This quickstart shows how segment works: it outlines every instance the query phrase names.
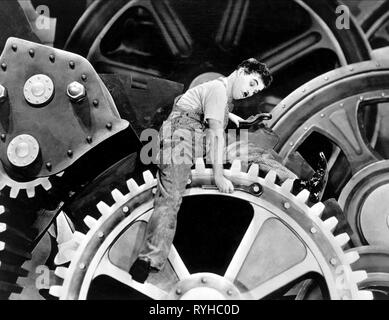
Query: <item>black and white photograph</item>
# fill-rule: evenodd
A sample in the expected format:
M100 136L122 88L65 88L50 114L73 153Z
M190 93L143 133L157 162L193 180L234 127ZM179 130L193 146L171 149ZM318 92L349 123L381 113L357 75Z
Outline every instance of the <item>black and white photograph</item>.
M1 0L0 11L0 300L125 300L128 308L141 300L143 317L161 316L165 319L208 316L238 318L248 301L323 300L389 300L389 0Z

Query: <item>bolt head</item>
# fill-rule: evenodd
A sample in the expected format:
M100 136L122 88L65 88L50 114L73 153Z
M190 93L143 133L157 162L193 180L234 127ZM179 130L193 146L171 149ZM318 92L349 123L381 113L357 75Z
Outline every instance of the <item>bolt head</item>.
M124 206L122 209L122 210L124 213L128 213L129 209L127 206Z
M29 55L32 57L34 57L35 53L36 52L32 49L29 50Z
M106 126L107 129L110 130L112 129L112 123L107 123Z
M12 45L12 49L15 53L17 50L17 45L15 44Z
M67 88L67 94L72 101L77 102L85 98L86 96L86 90L84 86L80 83L76 81L70 83Z
M52 53L50 56L49 54L49 59L53 64L55 61L55 57Z
M6 71L7 67L7 64L6 63L2 63L1 66L2 70L5 71Z
M74 156L73 155L73 151L69 149L67 152L67 155L70 157Z
M176 289L176 293L177 295L181 295L182 292L181 289L177 288L179 289Z
M84 81L88 80L87 79L87 75L83 74L82 73L81 79Z

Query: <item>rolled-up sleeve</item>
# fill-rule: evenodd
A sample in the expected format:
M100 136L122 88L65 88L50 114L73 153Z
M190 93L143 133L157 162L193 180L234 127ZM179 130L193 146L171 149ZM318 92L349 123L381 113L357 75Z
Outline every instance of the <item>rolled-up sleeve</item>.
M216 82L210 89L206 95L204 102L204 120L207 121L211 119L219 121L223 124L224 123L225 111L227 107L227 96L225 88L223 84Z

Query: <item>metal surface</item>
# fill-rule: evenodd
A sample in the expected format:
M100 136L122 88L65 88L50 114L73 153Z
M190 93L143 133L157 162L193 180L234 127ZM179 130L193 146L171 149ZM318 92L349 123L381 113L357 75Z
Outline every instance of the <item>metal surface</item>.
M56 274L64 279L63 285L50 287L50 293L63 299L87 299L97 287L93 283L100 277L116 281L127 287L152 299L179 299L187 297L197 297L202 293L213 299L233 297L243 299L260 299L281 288L308 273L314 272L323 277L332 299L358 299L369 298L371 294L356 290L356 283L364 279L364 272L352 272L349 266L356 258L355 254L345 255L341 248L349 240L345 234L334 237L332 231L336 225L336 219L332 218L323 222L319 217L324 207L321 203L310 208L305 204L309 195L305 190L295 197L290 192L292 181L287 181L281 186L275 184L276 175L272 171L263 179L258 176L258 166L253 164L248 173L240 171L240 162L235 162L230 170L225 170L225 175L237 185L250 185L257 182L265 188L263 194L259 197L238 191L225 197L247 201L253 209L253 215L249 225L223 276L205 272L192 274L174 245L171 250L166 268L150 278L143 284L133 281L128 273L129 267L136 258L140 242L143 238L142 233L152 211L153 193L156 181L150 172L144 172L145 184L138 186L132 178L127 183L129 193L124 195L117 190L112 191L114 203L111 207L101 201L97 206L101 214L100 218L86 217L84 221L90 231L86 234L75 233L74 237L77 247L67 252L72 260L69 268L57 267ZM206 169L203 161L197 161L196 167L191 176L191 183L184 198L195 196L221 196L218 191L200 189L202 185L212 184L212 170ZM278 259L277 270L267 267L268 263L273 263ZM265 247L269 248L258 261L257 256ZM287 249L279 245L279 240L288 243ZM266 241L278 239L271 245ZM276 245L279 250L273 251Z
M367 129L362 115L378 105L383 109L387 109L389 100L388 81L389 70L388 63L384 61L377 62L373 61L352 65L330 72L315 79L295 91L275 108L273 112L273 119L270 124L274 131L280 135L280 141L277 148L283 158L296 151L300 151L306 148L312 153L312 139L316 138L316 150L327 144L333 146L332 150L328 150L326 155L329 160L329 184L326 191L327 196L338 197L349 180L353 176L358 179L359 172L383 159L386 151L385 136L381 138L381 149L373 148L378 135L385 132L384 128L386 124L381 122L379 117L374 123L374 133L369 141L367 137ZM355 229L361 231L359 218L363 202L359 197L358 205L349 206L343 201L345 214ZM350 181L351 186L342 193L343 200L348 196L348 191L361 195L363 188L361 184L352 186ZM365 218L369 216L368 221L364 220L365 226L378 226L379 222L374 222L373 216L380 214L375 210L368 214L364 213ZM363 231L353 235L353 239L357 244L366 243L364 239L358 241L358 235L363 238ZM379 181L379 176L366 184L374 186L367 194L373 193L373 189L378 189L378 185L373 180ZM378 237L374 236L375 242ZM310 152L306 151L305 156Z
M361 245L365 244L389 246L389 210L387 204L387 199L389 195L389 161L384 160L370 165L359 171L354 175L343 189L339 199L339 203L347 215L348 220L354 232L352 239L355 245Z
M22 175L24 179L33 179L59 173L68 167L83 155L102 142L128 127L128 122L121 119L111 96L92 66L82 57L66 52L41 45L14 38L10 38L7 42L6 46L0 59L2 63L7 65L7 69L0 72L0 83L7 87L9 98L2 106L0 130L6 137L0 144L0 159L7 172L14 180ZM6 151L10 141L20 134L28 134L32 136L38 141L40 148L40 154L34 165L21 172L11 167ZM36 74L43 74L52 79L55 86L55 93L50 101L43 107L35 108L26 102L22 89L27 79ZM88 92L88 99L84 99L82 103L76 105L70 102L66 92L67 85L74 81L82 82ZM101 102L97 109L92 102L97 99ZM41 89L39 85L34 92L39 95ZM71 157L67 156L69 148L73 152ZM13 44L19 48L16 52L12 49ZM29 53L30 49L34 51L33 57ZM74 62L75 68L71 67L70 62ZM107 122L112 125L108 130ZM46 85L48 91L50 86Z

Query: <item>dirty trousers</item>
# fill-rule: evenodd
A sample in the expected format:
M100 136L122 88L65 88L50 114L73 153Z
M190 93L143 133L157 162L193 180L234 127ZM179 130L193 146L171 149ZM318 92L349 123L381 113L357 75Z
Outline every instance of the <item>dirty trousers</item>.
M160 144L161 146L158 158L157 188L154 200L154 210L148 222L145 235L145 239L138 258L144 260L150 261L150 266L158 270L161 270L169 254L176 230L177 216L191 171L194 159L199 157L203 157L204 150L203 143L203 126L201 122L187 117L177 117L164 122L159 133Z

